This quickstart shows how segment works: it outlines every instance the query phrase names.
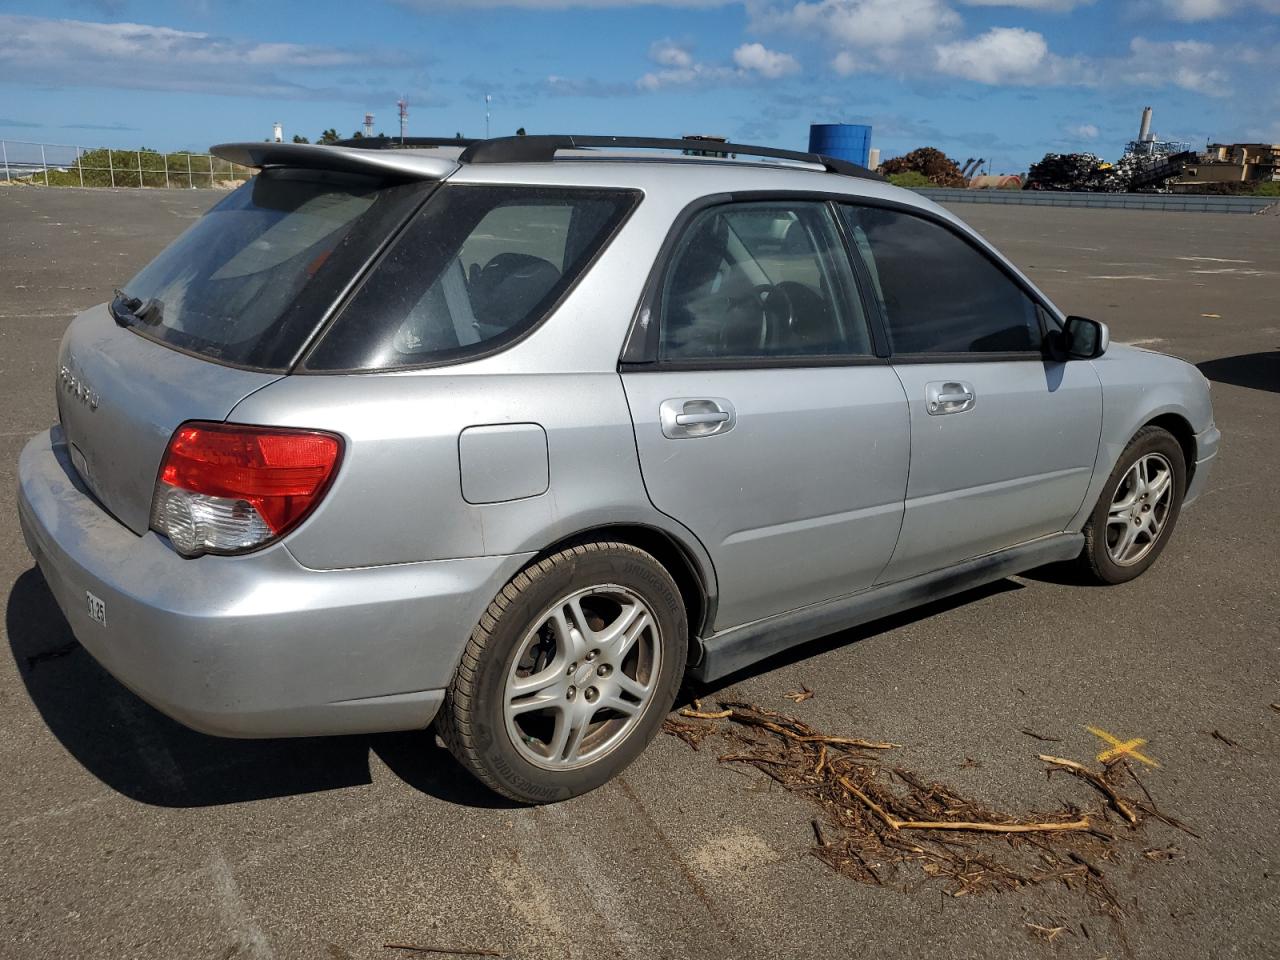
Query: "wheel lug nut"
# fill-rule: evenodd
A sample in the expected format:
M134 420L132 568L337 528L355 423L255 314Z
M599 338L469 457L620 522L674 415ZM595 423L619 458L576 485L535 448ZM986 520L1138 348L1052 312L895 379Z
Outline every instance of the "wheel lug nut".
M576 661L568 665L566 672L566 676L572 676L576 670L577 666Z
M566 699L571 701L575 698L576 694L576 687L571 685L568 688L566 692Z
M612 670L611 666L607 664L603 664L598 667L597 672L598 676L603 677L601 678L607 677L611 674Z
M599 698L599 693L595 687L588 687L584 695L588 702L594 702Z
M586 661L591 661L595 660L599 651L593 650L588 652L586 656Z

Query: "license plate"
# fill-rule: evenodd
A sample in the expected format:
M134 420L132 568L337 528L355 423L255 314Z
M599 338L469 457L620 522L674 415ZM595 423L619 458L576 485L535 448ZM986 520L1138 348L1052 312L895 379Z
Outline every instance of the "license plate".
M105 626L107 622L105 604L103 600L87 590L86 592L87 610L90 618L94 621L99 623Z

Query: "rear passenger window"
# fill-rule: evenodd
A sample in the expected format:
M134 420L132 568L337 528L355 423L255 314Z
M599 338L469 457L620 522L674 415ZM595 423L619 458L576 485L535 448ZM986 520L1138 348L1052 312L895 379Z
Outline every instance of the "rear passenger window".
M881 208L842 206L855 249L866 267L887 328L892 350L897 354L942 354L1040 351L1042 338L1035 303L989 257L946 228L919 217Z
M868 329L855 296L849 262L827 205L815 202L764 203L722 205L700 212L681 236L666 272L661 297L660 359L671 360L831 357L871 354Z
M375 370L460 359L498 348L517 339L544 318L608 240L639 197L631 191L525 187L444 185L433 195L388 255L380 262L305 363L309 370Z

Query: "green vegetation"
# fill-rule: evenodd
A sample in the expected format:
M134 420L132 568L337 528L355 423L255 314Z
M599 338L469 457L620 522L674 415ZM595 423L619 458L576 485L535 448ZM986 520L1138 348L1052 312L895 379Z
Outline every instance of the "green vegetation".
M1267 197L1280 197L1280 181L1270 181L1258 184L1257 188L1253 192L1254 196Z
M936 186L926 175L914 170L904 172L888 174L888 180L896 186L914 189L931 187Z

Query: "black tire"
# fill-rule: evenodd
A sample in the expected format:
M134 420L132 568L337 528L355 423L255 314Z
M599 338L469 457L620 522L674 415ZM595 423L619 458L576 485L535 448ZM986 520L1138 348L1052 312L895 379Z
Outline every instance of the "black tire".
M1183 450L1172 434L1160 427L1146 426L1137 432L1123 452L1108 479L1084 529L1085 545L1078 562L1085 574L1099 583L1113 585L1127 582L1141 575L1157 560L1173 533L1179 516L1186 487L1186 465ZM1135 463L1148 454L1158 454L1168 461L1173 473L1171 497L1163 523L1153 543L1144 555L1131 564L1123 565L1112 558L1108 542L1108 518L1111 506L1122 482Z
M441 738L462 765L492 790L518 802L534 804L553 802L593 790L618 774L646 748L674 703L684 672L688 649L688 626L680 591L667 570L646 551L621 542L593 541L570 546L527 567L500 590L474 629L435 723ZM628 734L599 759L573 769L547 770L522 756L507 729L504 698L506 683L516 656L537 619L574 590L610 583L629 589L644 602L657 625L655 644L661 647L652 694Z

